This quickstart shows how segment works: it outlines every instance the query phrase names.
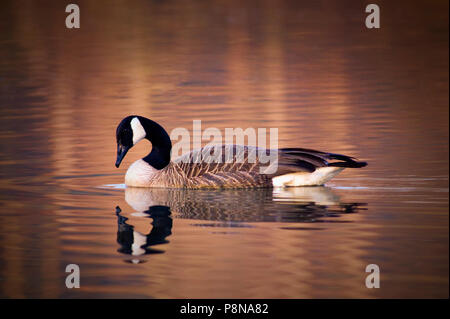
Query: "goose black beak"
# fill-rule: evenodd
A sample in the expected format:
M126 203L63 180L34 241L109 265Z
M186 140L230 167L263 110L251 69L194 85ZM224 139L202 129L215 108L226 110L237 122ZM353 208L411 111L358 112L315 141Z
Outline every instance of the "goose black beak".
M130 148L131 147L120 145L118 145L117 153L117 157L115 165L117 169L119 167L123 159Z

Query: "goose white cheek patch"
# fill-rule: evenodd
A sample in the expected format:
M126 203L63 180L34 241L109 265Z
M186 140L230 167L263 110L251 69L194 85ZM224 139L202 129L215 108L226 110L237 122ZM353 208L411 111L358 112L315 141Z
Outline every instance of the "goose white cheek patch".
M133 145L134 145L144 138L146 135L146 134L145 130L137 117L134 117L131 122L131 126L133 133Z

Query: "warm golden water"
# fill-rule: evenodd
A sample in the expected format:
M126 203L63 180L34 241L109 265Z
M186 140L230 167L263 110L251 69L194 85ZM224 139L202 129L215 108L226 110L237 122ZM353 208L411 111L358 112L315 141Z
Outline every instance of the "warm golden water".
M1 1L0 23L0 297L136 297L175 298L198 297L299 298L334 297L448 297L448 106L448 1L421 3L377 1L382 10L380 30L369 30L364 27L364 4L356 1L316 2L306 5L298 2L259 1L252 6L236 1L133 1L77 1L81 9L81 30L65 29L65 4L47 1ZM141 143L130 152L119 170L115 168L115 127L124 116L134 113L150 117L170 130L176 127L192 128L192 120L200 119L205 127L278 127L280 147L306 147L353 155L369 162L368 168L345 171L325 187L279 191L138 191L120 188L127 166L146 153L149 143ZM70 290L65 287L65 266L72 263L81 267L81 288ZM365 265L377 263L381 270L381 289L365 288ZM140 236L147 242L142 248L132 246L130 239Z

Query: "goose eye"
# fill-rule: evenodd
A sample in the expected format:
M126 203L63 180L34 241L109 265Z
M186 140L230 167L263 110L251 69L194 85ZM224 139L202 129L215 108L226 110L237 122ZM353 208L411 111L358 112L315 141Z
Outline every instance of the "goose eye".
M131 141L132 136L131 131L128 129L124 129L120 132L119 136L121 143L125 145L125 144L129 144L130 139Z

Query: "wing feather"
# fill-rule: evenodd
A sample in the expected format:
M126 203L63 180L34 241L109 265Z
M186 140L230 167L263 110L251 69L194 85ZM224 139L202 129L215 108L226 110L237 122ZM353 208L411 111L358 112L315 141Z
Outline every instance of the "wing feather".
M174 160L174 162L184 173L188 182L197 187L238 187L271 186L271 178L277 176L295 172L314 172L317 168L329 166L342 167L362 167L367 164L364 162L357 162L354 158L340 154L330 153L301 148L287 148L276 150L258 149L257 147L236 145L215 145L204 147L186 154ZM259 156L259 151L267 155L269 151L278 152L276 163L261 163ZM278 168L275 173L264 174L264 168L270 164L276 164Z

